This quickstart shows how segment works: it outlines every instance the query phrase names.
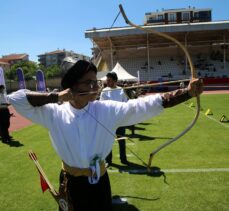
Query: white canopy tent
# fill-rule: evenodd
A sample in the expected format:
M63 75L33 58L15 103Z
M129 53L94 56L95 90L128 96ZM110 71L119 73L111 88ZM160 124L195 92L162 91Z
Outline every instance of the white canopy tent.
M100 78L106 77L107 73L109 73L109 71L98 71L97 73L97 77L99 80L103 80Z
M119 82L120 80L127 81L138 81L138 78L130 74L117 62L115 66L111 72L115 72L117 74ZM99 79L102 80L104 80L102 81L106 80L106 76L103 77Z

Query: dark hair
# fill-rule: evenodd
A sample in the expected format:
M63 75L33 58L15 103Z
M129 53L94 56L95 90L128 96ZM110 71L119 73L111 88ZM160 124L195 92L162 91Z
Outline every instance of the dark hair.
M5 89L5 86L4 85L0 85L0 89Z
M76 84L84 75L90 71L94 71L97 75L97 70L96 66L92 63L84 60L79 60L72 66L67 70L62 79L61 84L61 85L63 89L72 88L74 84Z
M114 72L110 72L108 73L107 73L106 77L112 78L114 81L118 81L118 77L116 73Z

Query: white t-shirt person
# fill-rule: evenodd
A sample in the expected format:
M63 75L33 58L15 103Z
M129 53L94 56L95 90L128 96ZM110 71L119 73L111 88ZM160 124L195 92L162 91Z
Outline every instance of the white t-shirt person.
M107 77L106 81L107 85L107 87L103 89L100 96L100 100L111 100L121 102L127 102L128 100L128 98L123 89L117 85L118 78L116 73L115 72L111 72L106 75ZM125 164L129 164L128 163L126 156L126 148L125 141L126 140L122 139L118 141L119 145L119 151L121 163ZM116 131L116 136L119 138L125 136L125 127L119 127ZM108 166L112 164L112 150L106 158L106 161L108 165Z

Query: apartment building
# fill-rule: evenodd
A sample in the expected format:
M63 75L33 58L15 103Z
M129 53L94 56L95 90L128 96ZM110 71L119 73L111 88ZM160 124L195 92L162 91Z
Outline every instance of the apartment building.
M156 12L151 12L145 13L145 19L144 24L147 25L170 24L185 23L205 22L208 22L212 20L211 13L212 15L212 13L211 9L207 8L202 9L198 9L194 7L187 7L189 8L171 9L162 9L162 11L157 10Z
M65 49L61 50L56 50L51 52L47 52L43 54L38 55L39 59L38 58L39 63L46 67L53 65L60 65L65 57L70 56L74 58L88 60L89 62L90 58L90 57L80 54L76 53L72 51L66 51Z
M2 69L8 69L13 65L21 61L29 61L29 57L28 54L22 53L24 54L11 54L2 56L2 58L0 58L0 66L4 68Z

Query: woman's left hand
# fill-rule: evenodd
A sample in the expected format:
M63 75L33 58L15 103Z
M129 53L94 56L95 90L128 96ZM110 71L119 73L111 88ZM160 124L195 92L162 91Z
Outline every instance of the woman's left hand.
M188 88L188 92L190 96L195 97L199 95L203 92L203 83L202 79L192 79L189 83Z

